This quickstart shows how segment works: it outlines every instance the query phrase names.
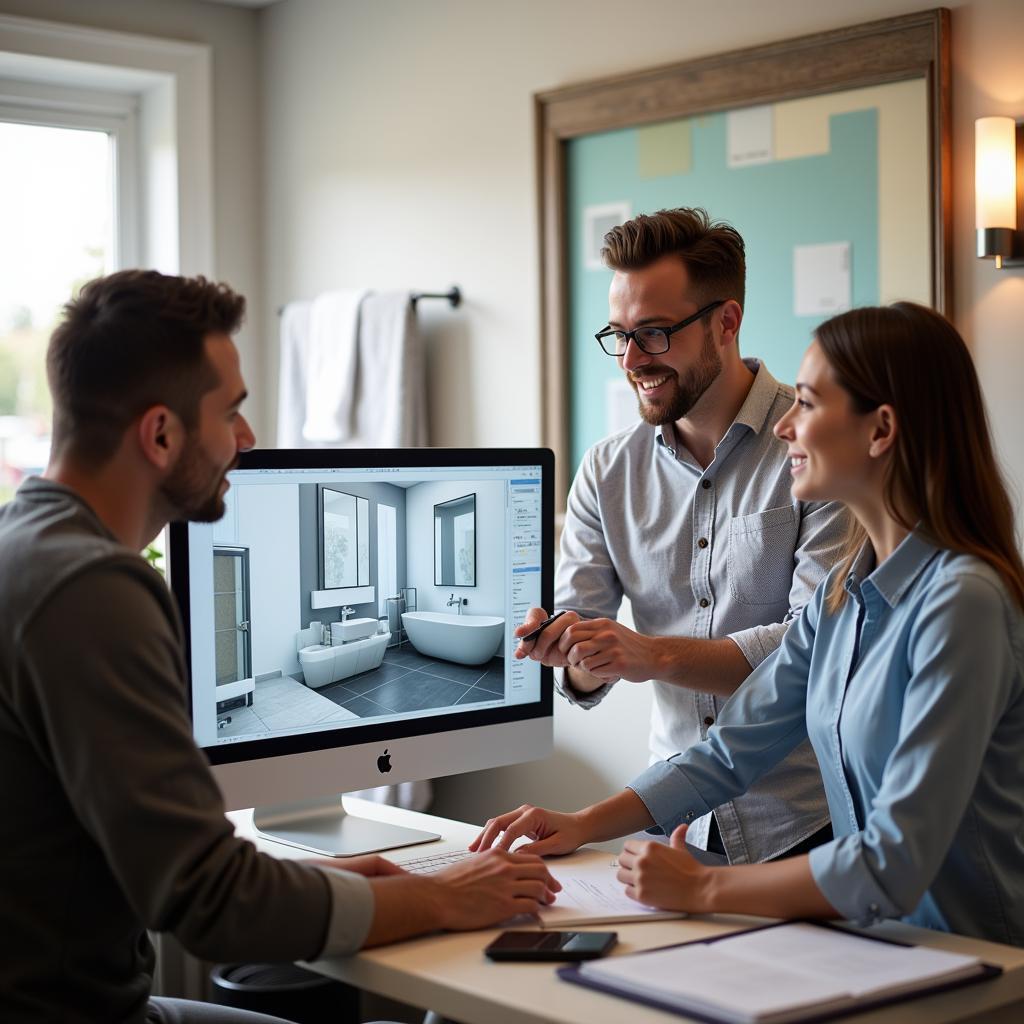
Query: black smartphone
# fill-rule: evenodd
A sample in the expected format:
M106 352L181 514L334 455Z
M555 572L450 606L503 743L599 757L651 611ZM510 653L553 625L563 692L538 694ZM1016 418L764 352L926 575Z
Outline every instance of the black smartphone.
M529 931L504 931L483 950L487 957L496 961L575 961L595 958L605 955L617 942L617 932Z

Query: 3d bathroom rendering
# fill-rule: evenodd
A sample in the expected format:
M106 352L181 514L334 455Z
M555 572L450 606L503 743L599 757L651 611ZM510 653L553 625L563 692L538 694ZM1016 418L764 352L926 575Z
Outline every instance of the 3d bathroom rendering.
M347 481L270 487L240 484L229 492L227 515L214 527L214 596L217 724L221 737L299 729L383 716L500 702L504 699L507 584L504 484L495 480L426 481L404 483Z

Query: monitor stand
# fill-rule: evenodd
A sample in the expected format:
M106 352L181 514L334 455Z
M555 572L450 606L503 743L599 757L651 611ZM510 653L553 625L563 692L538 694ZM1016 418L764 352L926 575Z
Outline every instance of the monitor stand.
M329 857L346 857L372 853L439 840L439 834L399 826L349 814L344 808L341 796L337 796L255 807L253 814L253 824L260 835L273 841Z

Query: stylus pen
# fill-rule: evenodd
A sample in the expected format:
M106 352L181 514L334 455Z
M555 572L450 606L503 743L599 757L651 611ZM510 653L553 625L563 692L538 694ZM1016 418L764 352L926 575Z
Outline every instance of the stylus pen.
M544 630L559 617L565 613L565 609L556 613L548 617L529 633L518 639L520 643L533 640L534 642Z

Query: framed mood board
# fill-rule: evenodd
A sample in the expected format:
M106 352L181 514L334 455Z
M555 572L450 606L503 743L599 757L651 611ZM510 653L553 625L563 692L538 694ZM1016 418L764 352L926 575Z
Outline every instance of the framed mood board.
M949 12L939 9L544 92L536 96L541 240L543 438L556 453L558 509L563 510L569 484L587 446L637 420L635 397L614 361L601 353L592 335L606 323L610 273L599 260L600 243L607 229L638 213L676 206L703 206L713 218L731 222L746 239L748 275L741 353L761 357L778 379L791 382L817 322L851 306L912 299L948 313L951 294Z

